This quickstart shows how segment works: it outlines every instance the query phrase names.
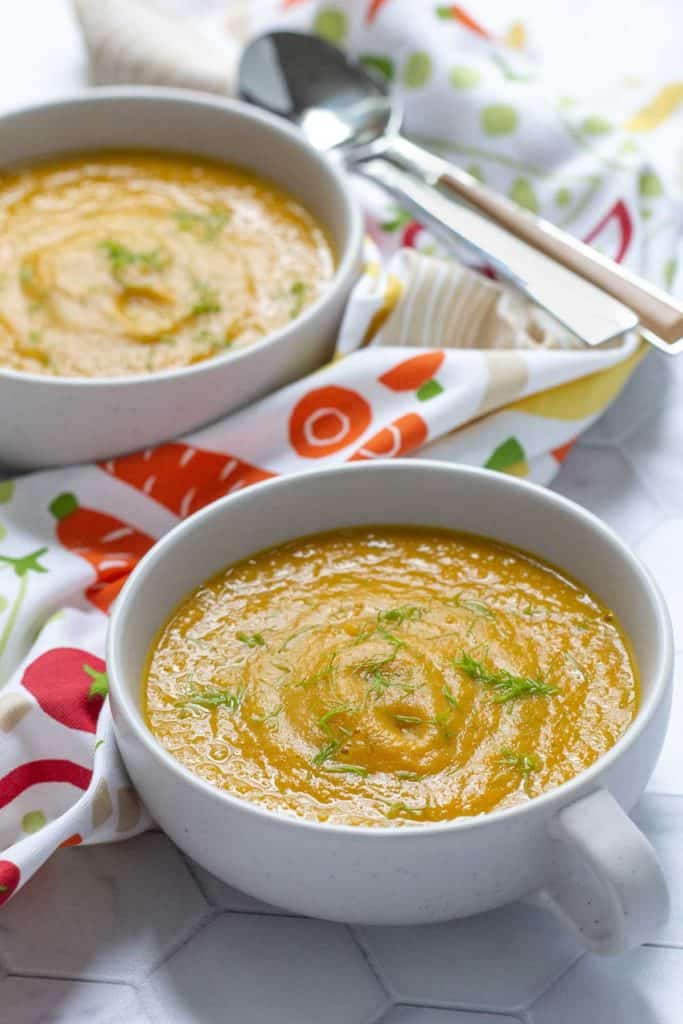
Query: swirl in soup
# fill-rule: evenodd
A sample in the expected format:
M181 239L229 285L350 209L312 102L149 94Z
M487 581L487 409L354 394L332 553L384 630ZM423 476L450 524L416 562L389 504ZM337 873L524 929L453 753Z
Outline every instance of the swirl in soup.
M192 593L172 615L153 644L143 684L147 721L156 738L187 768L230 793L271 808L317 820L357 825L408 825L478 815L524 802L572 778L606 752L632 723L639 701L637 669L626 637L612 613L577 582L531 555L485 538L434 529L380 526L342 530L303 538L257 554L225 570Z
M69 377L112 377L184 367L250 345L288 323L325 291L334 273L334 255L324 230L298 201L275 185L253 173L200 157L134 152L110 152L73 156L0 176L0 367L26 372Z

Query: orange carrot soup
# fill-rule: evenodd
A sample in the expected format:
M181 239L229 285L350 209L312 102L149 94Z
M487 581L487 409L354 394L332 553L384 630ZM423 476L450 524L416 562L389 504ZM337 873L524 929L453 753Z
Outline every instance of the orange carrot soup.
M188 366L229 350L247 347L296 317L325 290L334 273L334 254L323 230L303 206L279 188L252 173L203 158L113 151L71 157L0 175L0 366L26 372L73 377L119 376Z
M637 670L629 645L614 615L578 583L533 556L484 538L435 529L381 526L343 530L306 537L260 553L228 568L193 592L172 615L153 644L143 684L147 721L154 735L183 765L220 788L266 807L317 820L358 825L420 824L477 815L522 803L572 778L606 752L632 723L639 701Z

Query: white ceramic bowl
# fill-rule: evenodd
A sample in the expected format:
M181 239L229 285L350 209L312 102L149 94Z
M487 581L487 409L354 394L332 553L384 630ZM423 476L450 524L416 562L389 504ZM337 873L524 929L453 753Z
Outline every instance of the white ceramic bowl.
M590 948L611 954L648 939L668 913L667 889L651 847L626 814L640 797L661 749L671 704L672 638L669 616L654 582L626 545L592 514L553 493L502 474L426 461L407 460L345 466L259 484L206 508L171 531L142 561L120 595L109 627L107 656L115 730L130 776L154 817L180 848L220 878L260 898L296 912L338 920L379 924L428 922L473 914L522 897L533 898L564 916ZM576 576L616 612L631 640L642 676L642 703L632 727L603 758L572 780L520 806L469 819L410 827L369 828L314 823L266 810L212 786L183 767L152 736L141 713L141 680L144 661L157 630L189 591L226 565L268 546L322 529L383 522L428 525L476 532L529 550Z
M188 367L151 374L87 380L49 377L0 369L0 463L26 468L95 460L153 444L194 429L318 367L331 357L344 304L360 268L363 230L361 213L338 170L286 123L245 104L183 90L137 87L93 89L79 95L0 116L0 166L9 167L75 151L124 148L188 153L223 160L254 170L281 185L300 200L328 230L338 258L338 271L325 294L290 324L248 348Z

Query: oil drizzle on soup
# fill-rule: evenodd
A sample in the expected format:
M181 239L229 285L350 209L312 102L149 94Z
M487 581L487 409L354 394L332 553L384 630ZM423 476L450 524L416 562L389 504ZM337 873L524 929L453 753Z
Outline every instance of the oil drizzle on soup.
M152 649L144 681L146 716L154 736L183 764L217 786L265 806L317 820L364 825L419 824L476 815L521 803L571 778L608 750L631 724L638 706L637 671L626 640L612 613L583 588L548 565L517 550L475 536L431 529L382 526L344 530L307 537L260 553L227 569L192 593L165 624Z
M109 152L71 157L0 176L0 366L20 371L72 377L118 376L187 366L251 344L296 317L325 290L334 273L334 256L324 232L304 207L279 188L252 173L202 158L134 152Z

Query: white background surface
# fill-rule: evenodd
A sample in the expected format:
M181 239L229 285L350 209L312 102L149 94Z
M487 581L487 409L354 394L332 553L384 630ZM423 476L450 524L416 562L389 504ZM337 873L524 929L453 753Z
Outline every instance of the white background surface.
M667 745L636 817L660 853L671 886L673 911L670 923L643 948L617 961L582 954L569 936L542 912L515 906L465 921L417 929L355 929L285 916L225 886L185 860L162 834L150 834L124 844L61 851L0 915L0 1020L5 1024L58 1022L98 1024L150 1024L196 1022L238 1024L563 1024L682 1024L683 1008L683 681L679 656L674 712ZM683 356L677 361L652 353L617 402L572 452L558 479L557 489L595 511L625 537L650 566L661 584L673 615L677 649L683 653ZM85 58L66 0L18 0L5 6L0 48L0 107L7 108L74 89L85 82ZM600 66L601 48L612 46L611 27L619 25L625 67L636 63L643 78L656 65L658 38L666 50L683 36L679 0L584 3L555 0L543 7L561 20L572 18L584 57L557 38L552 60L567 71L571 62L585 70L587 84ZM661 26L678 20L678 34Z

